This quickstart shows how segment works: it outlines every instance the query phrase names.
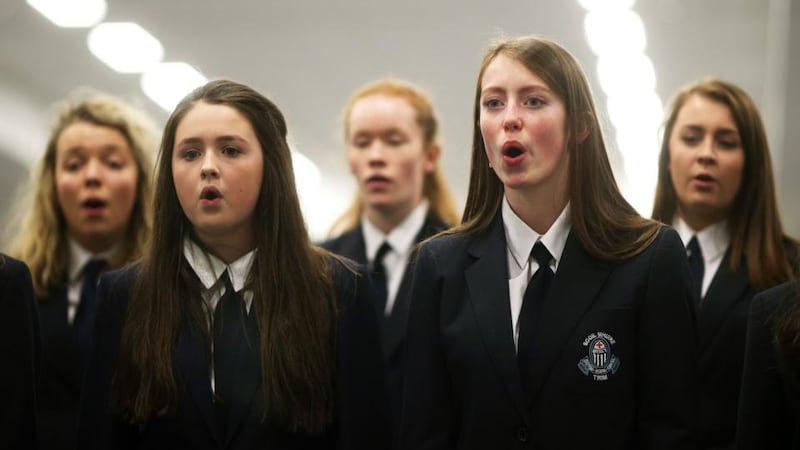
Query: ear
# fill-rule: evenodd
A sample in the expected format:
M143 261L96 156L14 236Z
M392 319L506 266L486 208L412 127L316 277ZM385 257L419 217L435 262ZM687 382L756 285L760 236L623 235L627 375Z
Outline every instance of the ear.
M588 137L593 126L594 122L592 114L587 111L582 114L582 119L580 122L579 129L576 136L577 142L581 143Z
M423 169L425 174L432 173L435 169L439 159L441 155L441 148L439 144L430 144L425 153L425 159L423 165Z

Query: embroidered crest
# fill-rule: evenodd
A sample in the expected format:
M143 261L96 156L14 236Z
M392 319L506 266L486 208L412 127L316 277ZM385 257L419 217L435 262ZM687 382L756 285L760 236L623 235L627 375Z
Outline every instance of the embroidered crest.
M615 374L619 368L620 362L617 356L613 352L613 348L615 341L611 335L603 332L598 332L591 334L584 339L583 346L587 348L588 355L578 362L578 367L585 376L592 375L594 380L599 381L604 381L608 379L609 375Z

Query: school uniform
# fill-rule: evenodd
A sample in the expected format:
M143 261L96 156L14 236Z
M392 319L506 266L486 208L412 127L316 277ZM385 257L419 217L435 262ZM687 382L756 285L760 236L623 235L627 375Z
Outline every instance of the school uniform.
M689 289L690 281L684 250L676 233L664 227L653 244L637 255L621 262L606 262L589 254L570 230L569 205L542 237L527 227L505 202L487 231L470 235L461 234L439 237L423 245L416 261L406 341L407 356L405 378L402 445L404 449L638 449L693 449L692 429L696 375L696 340L694 310ZM553 270L552 283L540 306L535 328L523 339L519 337L521 314L528 276L538 273L539 267ZM535 242L541 242L552 256L547 267L526 259ZM518 361L517 350L523 346L534 347L528 361ZM529 363L528 376L521 376L520 362Z
M796 354L788 358L781 356L777 351L773 341L777 324L794 306L800 291L800 285L796 282L788 282L755 295L752 301L746 339L746 345L737 425L736 448L742 450L775 450L800 448L800 379Z
M98 254L92 254L70 239L70 259L67 276L62 282L49 288L49 296L38 299L39 320L41 325L43 362L37 395L39 428L37 445L40 450L76 450L76 438L78 411L86 352L80 350L77 343L73 326L81 305L80 300L84 279L84 269L90 261L99 259L110 261L117 248Z
M336 400L333 425L327 432L317 435L281 430L263 421L263 399L258 349L248 345L248 340L258 341L254 315L249 312L252 306L252 292L243 288L252 258L252 253L227 267L212 256L197 258L193 261L212 261L213 267L199 273L195 264L191 264L206 289L202 295L212 314L225 290L220 283L220 275L226 273L230 276L233 290L241 294L248 312L246 319L249 335L235 351L237 381L231 392L226 421L221 422L215 409L215 373L209 367L207 344L197 327L189 324L181 328L174 349L174 371L179 388L178 413L164 417L155 417L140 425L131 425L109 411L109 393L130 291L138 268L108 274L101 279L100 292L103 301L98 316L95 347L87 374L79 428L79 444L82 449L153 449L180 448L203 449L250 449L254 448L291 449L299 448L384 449L389 445L389 428L384 371L381 358L377 320L370 299L370 289L362 269L355 273L338 261L330 259L338 303L335 384Z
M399 432L400 414L402 403L403 350L409 303L408 293L411 286L411 270L408 262L417 244L425 239L448 228L441 220L428 212L428 202L421 202L408 217L387 235L381 232L364 217L360 226L335 238L322 243L321 246L337 254L351 259L361 264L371 267L381 246L385 242L390 244L392 251L384 258L385 262L391 258L386 268L388 273L388 294L385 306L379 312L383 349L387 371L391 408L393 412L393 428L395 437Z
M4 391L0 404L0 449L25 449L34 448L36 431L35 402L35 391L40 355L40 341L39 328L30 272L24 263L4 255L0 255L0 307L3 311L0 315L0 358L3 364L0 374L0 384Z
M756 292L749 282L746 259L735 271L730 269L730 238L725 220L695 233L681 218L676 218L673 225L687 249L694 237L698 245L704 267L698 300L699 356L699 386L698 439L701 449L734 449L739 396L744 358L745 338L751 301Z

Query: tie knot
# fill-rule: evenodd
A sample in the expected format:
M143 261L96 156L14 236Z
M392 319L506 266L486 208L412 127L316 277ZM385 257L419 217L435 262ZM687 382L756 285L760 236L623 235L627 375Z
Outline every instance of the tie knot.
M222 281L225 288L225 293L235 293L235 291L232 285L232 281L230 275L229 270L226 269L220 278Z
M691 258L694 256L701 258L702 256L702 252L698 242L697 236L696 235L692 237L687 246L687 257Z
M537 262L540 267L549 268L552 257L550 253L541 241L537 241L533 247L531 251L531 255L533 259Z
M383 242L381 246L380 246L373 262L373 267L377 267L383 263L383 260L387 253L393 249L387 242Z
M84 279L97 279L100 273L105 267L108 262L104 259L96 259L91 259L84 265L82 273Z

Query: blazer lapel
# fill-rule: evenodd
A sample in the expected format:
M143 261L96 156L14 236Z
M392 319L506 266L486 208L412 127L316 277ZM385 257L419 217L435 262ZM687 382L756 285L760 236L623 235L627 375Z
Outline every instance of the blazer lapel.
M384 348L384 354L388 360L391 360L393 354L399 350L404 339L410 299L408 294L411 288L412 268L413 261L416 252L416 248L412 248L408 263L404 270L403 277L396 296L395 302L390 315L383 318L382 329ZM428 216L423 224L414 241L415 245L440 231L446 229L446 225L436 218L432 216ZM361 240L363 249L363 237ZM364 236L360 232L359 235Z
M532 366L530 379L526 381L526 387L531 396L531 401L536 398L551 369L575 328L591 305L611 270L610 265L591 256L583 249L575 235L570 232L551 288L542 310L542 320L539 321L533 359L538 362Z
M722 323L727 316L748 289L749 285L746 264L741 264L736 272L729 271L730 248L728 248L705 296L702 300L699 308L700 338L700 346L701 352L708 348Z
M466 250L478 259L464 271L470 300L475 311L475 315L483 340L501 378L504 382L511 398L529 427L528 395L523 388L519 374L512 331L512 324L509 300L508 275L505 234L499 213L487 234L478 237Z
M219 446L221 441L214 413L209 371L209 365L205 349L207 344L203 337L202 331L196 325L185 325L182 330L176 343L175 352L176 364L182 379L186 381L185 386L186 394L194 401L197 410L202 417L207 426L208 431Z
M228 446L231 440L236 434L238 429L256 396L256 392L261 383L261 369L260 336L256 319L255 305L251 305L251 310L246 319L245 323L247 336L241 336L241 344L236 351L236 379L232 390L229 394L231 398L226 427L227 435L224 440L225 446Z

